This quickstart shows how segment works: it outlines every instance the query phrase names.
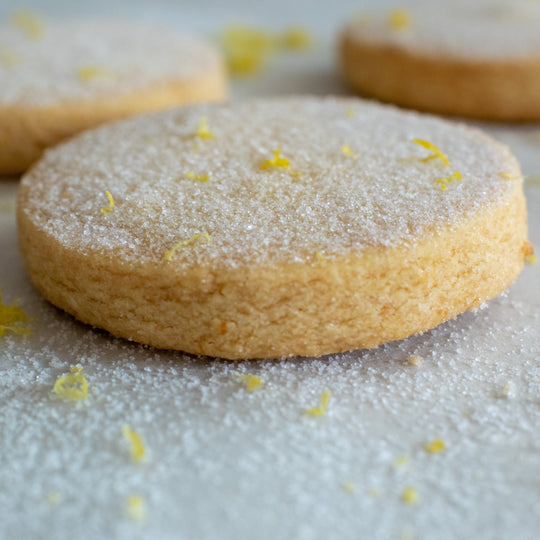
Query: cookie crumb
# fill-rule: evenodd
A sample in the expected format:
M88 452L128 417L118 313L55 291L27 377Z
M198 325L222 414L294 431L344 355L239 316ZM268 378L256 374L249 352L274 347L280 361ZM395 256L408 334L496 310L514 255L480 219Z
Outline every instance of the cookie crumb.
M305 411L304 415L313 417L317 417L326 414L328 406L329 401L331 396L331 391L325 391L321 393L320 406L311 408Z
M146 454L146 450L142 440L139 434L130 427L130 426L126 424L122 426L122 433L125 439L130 443L131 449L131 456L133 461L137 463L142 461Z
M411 365L418 366L422 365L423 361L423 357L418 355L411 355L407 357L407 363Z
M83 368L81 367L71 366L71 373L59 377L56 381L53 387L52 392L59 396L61 398L76 401L85 400L87 397L87 382L83 372Z

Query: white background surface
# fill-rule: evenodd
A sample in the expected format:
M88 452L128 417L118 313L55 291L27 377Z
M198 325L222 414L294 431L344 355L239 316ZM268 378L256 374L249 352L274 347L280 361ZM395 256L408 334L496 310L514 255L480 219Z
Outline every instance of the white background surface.
M376 349L317 359L237 362L214 361L130 344L83 325L43 301L27 280L17 249L14 213L7 210L16 193L16 180L0 181L0 285L4 304L17 300L31 318L32 336L0 336L0 538L238 539L311 538L495 538L534 539L540 532L540 264L528 266L510 290L478 312L466 314L423 335ZM126 2L35 2L41 12L144 16L211 35L228 23L240 21L278 30L299 22L311 28L318 43L310 53L293 53L275 59L260 77L233 83L232 98L264 94L345 92L334 67L333 38L342 21L361 7L360 3L299 1L258 4L247 2ZM523 127L489 125L486 129L513 148L527 174L540 174L540 125ZM50 394L54 381L74 364L84 366L90 393L86 403L64 403ZM120 429L127 422L144 437L149 454L145 463L133 464ZM540 247L540 185L526 185L532 244ZM126 513L126 497L137 494L146 500L146 520L135 523ZM322 390L333 392L327 416L306 418L302 411L317 405ZM250 394L239 381L236 372L261 375L264 384ZM428 455L423 445L440 436L447 444L446 452ZM405 486L413 486L420 496L417 505L405 505L400 498ZM413 353L425 358L421 366L410 366L405 359ZM3 3L0 14L22 5ZM344 482L355 484L354 493L343 489ZM61 498L55 505L49 500L52 492ZM404 455L409 461L403 466L395 462Z

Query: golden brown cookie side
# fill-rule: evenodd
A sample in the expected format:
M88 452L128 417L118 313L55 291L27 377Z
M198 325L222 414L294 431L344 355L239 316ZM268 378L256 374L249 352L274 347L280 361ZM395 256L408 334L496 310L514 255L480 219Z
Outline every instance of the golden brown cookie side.
M228 93L228 86L224 63L220 60L215 63L212 69L197 77L191 79L166 81L126 95L111 95L90 101L71 101L52 106L34 107L13 105L0 107L0 175L14 174L22 172L38 159L45 148L52 146L74 134L107 122L118 120L137 114L164 109L182 104L224 100Z
M343 74L353 88L364 95L423 111L428 111L440 114L494 121L513 121L528 122L540 119L540 56L489 60L471 58L457 58L440 54L416 53L396 45L373 44L365 41L351 27L344 30L340 36L339 53Z
M308 264L292 263L270 266L206 267L178 268L173 261L137 266L116 260L113 253L80 253L77 248L67 248L37 228L24 210L25 188L21 191L18 217L20 246L27 269L34 283L47 299L84 322L103 328L115 335L159 347L231 359L248 358L276 358L284 355L317 356L354 349L371 347L429 329L469 309L477 307L505 290L521 271L527 247L526 212L521 183L516 182L510 196L464 220L451 229L427 235L416 244L392 248L380 247Z

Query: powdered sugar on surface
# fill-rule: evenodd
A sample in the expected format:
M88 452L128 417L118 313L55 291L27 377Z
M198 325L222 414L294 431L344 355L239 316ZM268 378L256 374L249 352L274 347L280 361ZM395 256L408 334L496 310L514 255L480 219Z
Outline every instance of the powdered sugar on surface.
M58 105L63 102L88 100L140 91L152 85L184 80L198 77L213 69L220 60L217 51L202 40L160 25L141 22L116 21L96 18L84 20L44 20L44 33L41 39L31 39L16 26L5 23L0 27L0 106L44 107ZM82 69L96 70L95 76L84 77L78 72Z
M470 61L515 59L525 57L540 58L540 3L529 0L510 0L506 1L478 0L472 2L460 0L443 2L419 2L394 7L405 8L411 23L397 30L389 22L388 18L391 10L360 13L357 21L352 23L350 27L354 35L359 41L381 45L396 46L426 56L446 55Z
M67 246L81 252L114 253L114 257L126 261L159 262L173 245L207 232L211 239L192 243L176 251L174 258L176 264L226 265L265 263L269 261L311 261L318 251L330 257L380 245L392 246L416 241L429 230L450 227L480 208L499 205L511 191L511 181L501 179L499 172L520 173L509 151L479 132L459 125L357 99L300 97L255 100L227 105L197 105L154 114L97 129L45 153L44 159L23 178L22 185L29 198L24 210L35 224ZM420 161L432 153L411 141L416 138L430 141L449 157L450 167L438 159ZM278 147L291 166L261 168ZM436 180L448 176L459 170L463 179L450 183L444 192ZM200 138L196 134L200 121L205 117L213 138ZM106 190L114 197L114 209L104 215L100 210L109 206ZM209 174L209 180L203 183L190 176ZM343 153L345 145L356 155Z

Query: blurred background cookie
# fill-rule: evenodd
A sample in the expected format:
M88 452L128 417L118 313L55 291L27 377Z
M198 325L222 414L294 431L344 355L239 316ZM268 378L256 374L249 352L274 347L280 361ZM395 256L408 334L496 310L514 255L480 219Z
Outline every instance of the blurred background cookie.
M499 121L531 121L540 119L540 3L524 0L500 2L482 0L477 2L432 2L411 5L409 9L398 9L361 14L342 31L340 41L340 54L343 74L353 88L362 94L407 107L444 114Z
M45 20L29 12L16 12L11 19L0 27L0 174L21 172L37 159L44 148L86 128L141 112L161 109L184 103L223 99L227 92L226 76L221 56L212 46L200 40L163 27L142 22L98 19L70 20Z

